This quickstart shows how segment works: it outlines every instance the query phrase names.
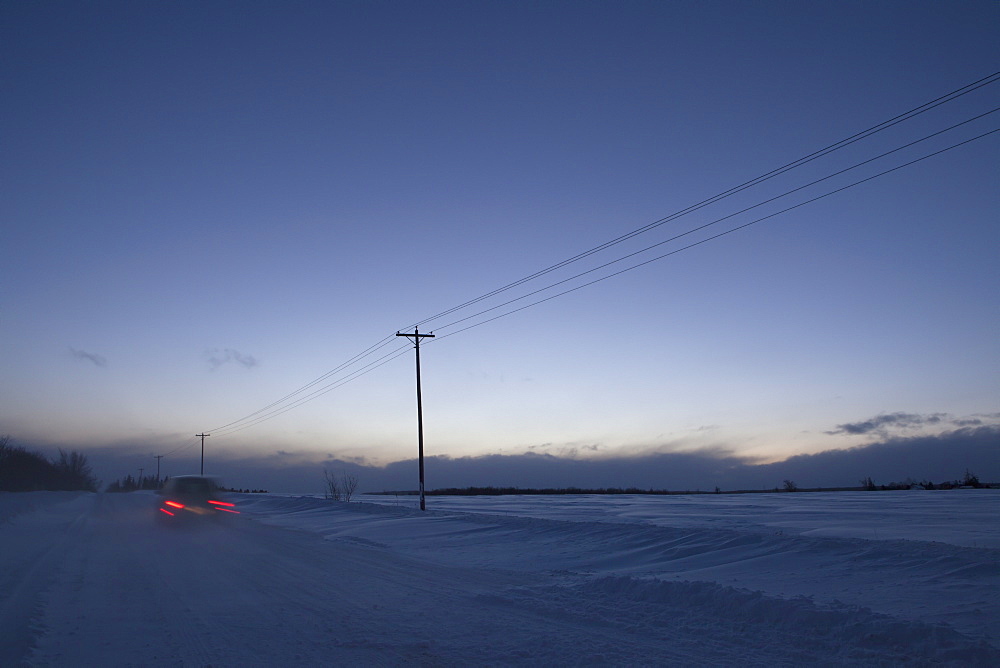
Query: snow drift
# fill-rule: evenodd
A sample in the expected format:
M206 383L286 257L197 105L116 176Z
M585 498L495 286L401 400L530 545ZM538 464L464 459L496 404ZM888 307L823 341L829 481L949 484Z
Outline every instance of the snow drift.
M998 489L939 492L673 497L563 497L433 498L425 514L392 497L377 497L379 503L335 503L314 497L231 494L243 513L222 524L176 531L154 526L152 494L3 494L0 503L0 665L14 665L438 665L997 665L1000 661L1000 549L996 515L1000 501Z

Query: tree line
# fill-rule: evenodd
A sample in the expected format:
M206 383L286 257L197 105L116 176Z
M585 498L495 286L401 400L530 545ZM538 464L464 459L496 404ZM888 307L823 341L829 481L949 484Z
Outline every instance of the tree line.
M713 492L702 490L691 490L643 489L633 487L621 488L526 488L511 486L473 486L461 488L441 488L425 491L427 496L477 496L528 495L684 495L719 494L749 494L791 492L879 491L917 489L944 490L963 488L990 488L990 484L982 483L975 474L967 471L963 478L935 483L925 480L918 482L908 478L903 482L894 482L877 485L870 476L862 479L859 487L829 487L801 488L792 480L786 479L781 486L776 486L771 489L749 489L725 491L716 486ZM395 495L399 496L418 495L419 491L409 490L371 492L375 495Z
M941 490L946 490L960 488L972 488L977 489L990 487L990 485L981 482L977 475L967 469L963 478L949 481L944 481L936 484L926 479L919 482L909 478L901 482L892 482L885 484L877 485L869 475L861 480L862 489L867 491L906 490L910 489Z
M105 491L110 492L130 492L140 490L158 490L166 480L166 478L161 481L152 475L148 476L134 477L130 475L126 475L125 477L114 481L107 486Z
M170 478L169 476L159 479L155 476L148 476L134 477L129 474L108 484L105 491L113 493L124 492L131 492L141 490L158 490L162 488ZM225 492L244 493L268 493L266 489L245 489L228 487L219 487L219 491Z
M426 491L426 495L446 496L503 495L573 495L622 494L671 495L705 493L694 491L670 491L663 489L615 488L580 488L576 487L560 488L524 488L518 487L474 486L463 488L442 488ZM378 493L384 495L417 495L419 491L390 491Z
M15 446L11 444L9 435L0 437L0 491L22 492L27 491L97 491L97 482L85 455L72 451L68 453L59 448L59 457L50 459L39 453L31 451L22 446Z

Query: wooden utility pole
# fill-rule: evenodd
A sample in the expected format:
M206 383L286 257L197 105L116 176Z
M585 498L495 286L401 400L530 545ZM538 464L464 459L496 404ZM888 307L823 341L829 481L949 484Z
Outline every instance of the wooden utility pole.
M159 456L154 456L157 460L157 475L156 479L158 484L159 484L160 478L160 460L165 456L161 455L157 455Z
M416 353L416 389L418 420L418 454L419 476L420 510L425 510L424 458L421 386L419 343L421 338L433 338L435 334L420 334L416 327L413 334L405 334L397 332L396 336L404 336L411 340L414 344Z
M201 438L201 469L200 471L201 475L204 475L204 438L211 435L203 433L194 436Z

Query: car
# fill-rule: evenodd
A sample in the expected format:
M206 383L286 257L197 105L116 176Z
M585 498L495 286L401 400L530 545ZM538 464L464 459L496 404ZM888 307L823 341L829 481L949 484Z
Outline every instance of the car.
M156 514L162 522L181 522L204 518L218 517L227 514L239 514L234 504L221 498L219 487L212 478L199 475L186 475L169 478L157 493L160 497L157 504L158 510Z

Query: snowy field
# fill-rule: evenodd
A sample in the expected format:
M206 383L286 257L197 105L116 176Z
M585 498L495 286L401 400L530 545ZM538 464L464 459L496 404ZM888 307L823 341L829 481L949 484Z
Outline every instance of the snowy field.
M156 526L153 494L0 493L0 666L18 666L622 665L687 666L914 665L997 666L1000 654L1000 490L941 491L669 496L428 497L428 512L415 510L416 498L364 496L350 504L283 495L230 495L243 512L216 524L186 528Z

